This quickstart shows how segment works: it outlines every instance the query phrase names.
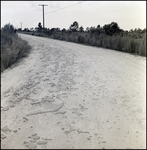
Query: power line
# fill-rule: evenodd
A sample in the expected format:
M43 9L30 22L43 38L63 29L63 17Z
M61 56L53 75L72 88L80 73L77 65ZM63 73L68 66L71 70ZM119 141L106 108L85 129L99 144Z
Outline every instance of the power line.
M60 9L49 12L45 13L46 14L56 12L70 7L80 4L86 2L84 1L78 3L71 5L70 5L66 7L60 8ZM25 26L27 26L31 24L35 21L42 16L42 15L38 17L30 23Z
M82 3L85 2L84 0L83 2L75 3L77 4L70 5L66 7L60 8L60 9L49 12L45 13L46 14L55 12L68 8Z
M43 15L40 16L34 20L30 23L25 26L27 26L31 24L35 21L42 16Z

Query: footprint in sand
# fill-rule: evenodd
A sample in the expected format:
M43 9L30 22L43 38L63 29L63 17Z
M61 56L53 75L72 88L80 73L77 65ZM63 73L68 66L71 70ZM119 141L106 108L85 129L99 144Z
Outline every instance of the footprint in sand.
M5 139L7 137L3 134L1 134L1 139Z
M37 145L45 145L49 142L46 140L53 140L51 139L42 138L42 140L40 140L40 136L37 135L37 133L35 133L33 134L32 135L28 137L29 141L28 143L28 141L24 141L25 146L30 149L38 148L37 147Z
M43 100L32 103L32 106L28 109L30 109L30 113L28 114L27 115L27 116L40 114L45 113L52 112L56 112L63 107L64 104L63 101L59 100L59 99L55 101L54 99L47 96L43 98L41 99Z
M1 129L3 131L1 132L7 133L13 131L6 126Z

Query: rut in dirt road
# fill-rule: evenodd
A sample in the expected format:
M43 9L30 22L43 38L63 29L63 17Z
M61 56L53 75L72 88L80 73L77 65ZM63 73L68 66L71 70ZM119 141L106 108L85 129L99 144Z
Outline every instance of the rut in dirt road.
M146 142L146 127L146 111L145 107L146 101L146 57L136 56L111 50L87 46L80 45L73 43L60 41L51 39L20 34L23 39L28 41L32 48L32 50L28 57L21 60L5 71L1 75L1 144L2 148L26 148L30 149L43 148L66 148L70 149L85 148L133 148L137 149L141 148L145 148Z

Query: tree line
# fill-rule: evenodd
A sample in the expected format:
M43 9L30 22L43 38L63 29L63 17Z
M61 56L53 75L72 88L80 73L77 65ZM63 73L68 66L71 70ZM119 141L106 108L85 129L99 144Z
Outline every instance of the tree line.
M56 39L67 41L89 45L107 48L125 52L133 53L138 54L142 56L146 56L146 28L142 30L143 29L137 28L129 30L131 31L124 30L119 27L118 23L114 22L112 22L101 27L99 24L95 27L95 26L88 27L84 30L83 26L79 26L79 23L75 20L69 27L68 29L62 28L64 29L56 28L43 28L40 22L39 22L37 27L28 29L27 27L23 30L20 28L16 31L21 32L28 34L39 36L43 36Z
M130 31L126 31L122 29L121 30L117 22L111 22L110 24L106 24L102 27L99 26L101 25L97 25L97 27L94 26L88 27L84 30L83 26L79 26L79 23L76 21L75 21L70 25L69 29L62 28L64 29L56 28L44 28L44 30L42 26L40 21L38 24L38 27L33 28L33 27L29 29L30 28L24 28L24 30L21 30L21 28L18 28L18 31L31 32L42 32L50 34L57 32L85 32L92 33L92 34L94 33L100 35L98 34L104 33L111 36L115 34L126 33L131 32L129 33L133 32L144 33L146 32L146 29L143 29L143 30L139 28L138 29L136 28L133 30L132 28Z

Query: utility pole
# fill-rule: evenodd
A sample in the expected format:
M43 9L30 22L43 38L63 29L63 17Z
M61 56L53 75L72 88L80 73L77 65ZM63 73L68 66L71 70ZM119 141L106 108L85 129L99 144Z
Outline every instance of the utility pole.
M43 30L44 28L44 6L49 6L47 5L41 4L43 5L39 5L39 6L43 6Z
M22 22L20 22L21 24L21 31L22 29Z

